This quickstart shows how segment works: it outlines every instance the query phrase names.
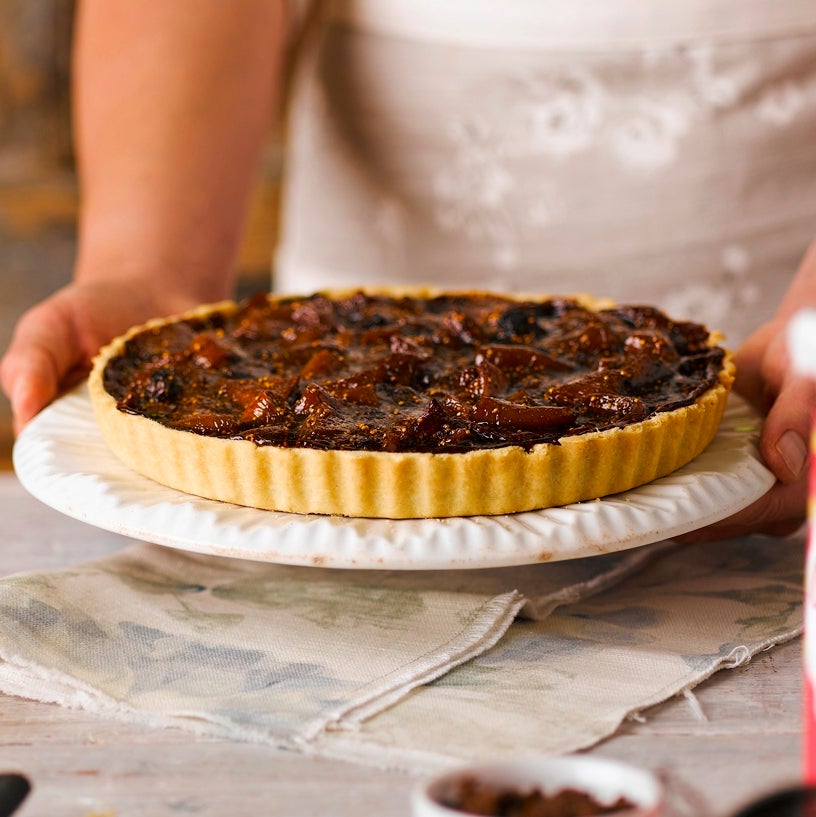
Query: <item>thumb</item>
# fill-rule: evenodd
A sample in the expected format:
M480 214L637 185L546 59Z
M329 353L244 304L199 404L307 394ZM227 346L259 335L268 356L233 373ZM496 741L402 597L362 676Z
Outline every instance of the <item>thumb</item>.
M814 407L816 403L816 383L808 379L789 375L773 403L764 422L760 442L760 452L767 465L782 483L791 484L804 476L808 462L809 444Z
M19 321L8 349L0 363L0 384L11 402L15 433L19 432L28 421L57 396L63 376L79 362L77 357L80 353L72 323L54 303L44 302L26 313Z

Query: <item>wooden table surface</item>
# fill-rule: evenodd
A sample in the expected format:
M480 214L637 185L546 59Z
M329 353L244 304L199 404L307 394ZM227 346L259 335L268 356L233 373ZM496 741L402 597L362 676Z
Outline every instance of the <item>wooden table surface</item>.
M23 771L33 783L33 791L18 813L19 817L121 817L125 815L227 817L250 815L410 816L410 791L417 781L414 777L336 761L308 758L258 745L205 738L180 730L154 730L45 704L0 695L0 771ZM798 640L757 656L746 666L720 672L695 689L695 702L681 696L644 712L638 721L628 722L618 733L593 749L591 753L621 759L657 772L668 786L671 816L723 817L754 798L797 781L800 765L800 644ZM28 496L12 474L0 474L0 574L60 567L113 553L128 541L60 515Z

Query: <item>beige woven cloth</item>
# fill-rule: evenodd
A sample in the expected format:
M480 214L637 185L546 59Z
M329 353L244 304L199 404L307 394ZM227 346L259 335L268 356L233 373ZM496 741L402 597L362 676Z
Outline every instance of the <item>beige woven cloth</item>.
M783 542L764 538L736 540L673 550L606 592L560 608L542 621L517 621L495 647L427 686L420 687L399 704L349 731L323 735L324 749L343 756L367 758L378 752L395 765L430 770L450 763L535 753L561 754L587 748L611 734L626 719L659 702L688 691L715 672L743 665L755 654L801 634L804 542L800 536Z
M158 726L170 726L396 768L424 770L450 762L525 750L559 754L587 746L613 732L627 715L691 687L721 667L736 665L759 650L793 637L800 631L802 541L755 539L687 549L659 544L619 554L532 567L481 571L383 572L299 568L196 555L137 542L116 554L67 569L20 574L0 580L0 691ZM12 509L16 515L37 502L29 497ZM118 538L90 528L88 535Z

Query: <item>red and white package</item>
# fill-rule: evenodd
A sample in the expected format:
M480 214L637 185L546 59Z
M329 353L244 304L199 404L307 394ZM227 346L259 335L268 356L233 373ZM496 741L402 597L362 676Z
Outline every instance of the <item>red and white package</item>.
M810 437L810 466L808 508L808 540L806 552L804 620L804 637L803 730L804 774L806 784L816 785L816 455L816 415L814 413ZM793 367L800 375L816 380L816 310L803 310L794 317L789 328L788 343Z

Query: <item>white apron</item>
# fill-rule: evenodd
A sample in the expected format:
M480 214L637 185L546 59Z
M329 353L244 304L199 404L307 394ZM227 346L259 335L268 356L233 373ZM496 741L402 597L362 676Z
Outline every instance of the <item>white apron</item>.
M562 293L582 291L626 301L660 305L677 317L693 318L725 332L732 346L771 315L808 243L816 237L816 2L812 0L435 0L348 0L327 4L297 66L290 121L281 240L275 263L275 290L304 292L327 286L408 283Z

